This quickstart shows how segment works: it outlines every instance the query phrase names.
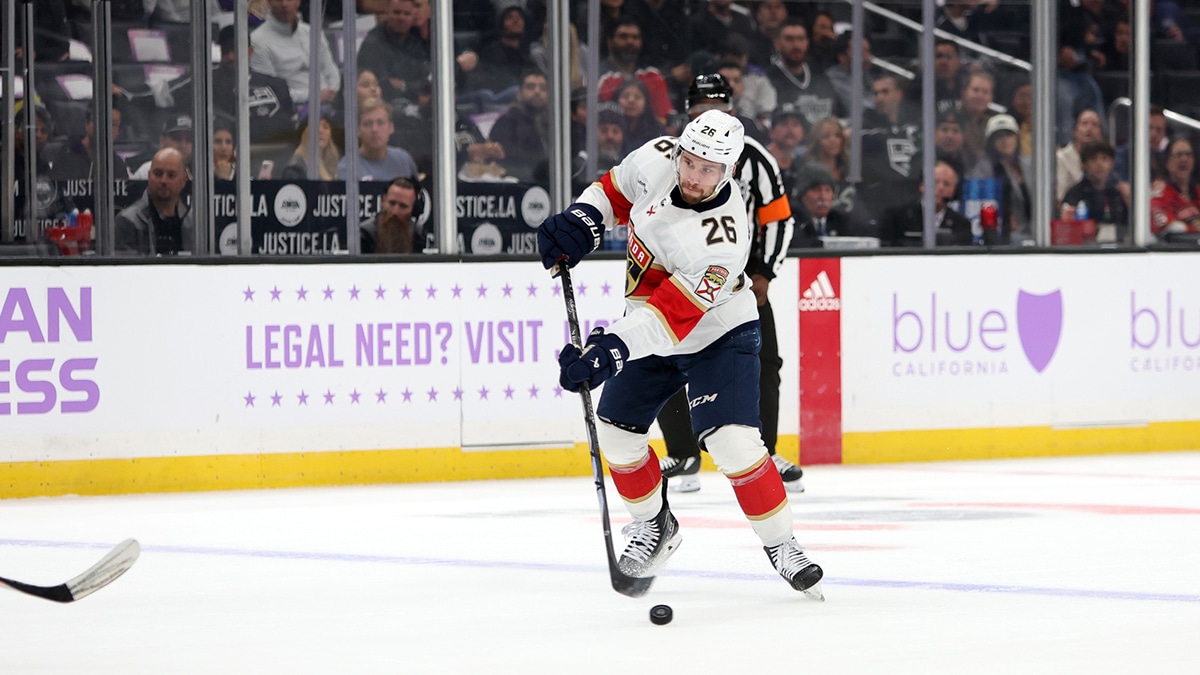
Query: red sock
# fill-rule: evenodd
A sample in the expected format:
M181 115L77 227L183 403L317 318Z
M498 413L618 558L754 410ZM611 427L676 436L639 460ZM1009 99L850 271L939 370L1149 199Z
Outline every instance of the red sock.
M769 457L765 458L753 467L741 473L728 476L740 506L750 520L763 520L777 513L787 502L786 492L780 474Z
M652 449L647 448L647 453L642 460L632 465L622 466L609 464L610 475L618 492L625 501L635 503L640 502L657 493L661 485L662 476L658 460Z

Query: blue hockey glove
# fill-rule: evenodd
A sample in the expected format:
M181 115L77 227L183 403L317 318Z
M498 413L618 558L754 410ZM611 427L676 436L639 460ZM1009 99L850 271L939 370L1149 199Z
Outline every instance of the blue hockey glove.
M595 389L606 380L621 371L629 356L629 350L621 339L615 335L605 333L603 329L598 327L591 332L582 351L573 344L565 345L559 356L560 370L560 385L565 389L572 392L579 392L585 384L589 390Z
M539 251L544 267L548 270L565 258L568 267L573 267L581 261L585 255L599 247L604 229L601 213L592 205L577 202L571 205L565 210L546 219L538 229L538 241Z

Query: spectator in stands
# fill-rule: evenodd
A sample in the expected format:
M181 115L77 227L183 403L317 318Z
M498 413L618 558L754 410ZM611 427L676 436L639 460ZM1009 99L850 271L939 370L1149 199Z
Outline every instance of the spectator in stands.
M477 50L479 65L468 78L468 88L475 91L491 91L495 103L506 104L515 100L522 85L524 73L537 67L530 55L529 45L525 42L526 22L524 9L516 5L507 5L500 9L497 16L499 32L495 39L486 42Z
M687 19L683 0L625 0L622 10L625 15L634 19L639 25L643 36L650 35L655 37L643 54L644 63L664 71L684 62L688 54L685 42Z
M835 187L844 185L849 167L848 141L846 135L846 129L836 117L827 117L812 125L808 134L807 147L804 155L806 162L823 164L834 182Z
M761 110L756 116L747 115L739 104L743 103L745 90L745 77L742 65L736 62L724 61L716 64L715 71L724 77L728 83L732 92L732 102L734 106L734 114L743 124L746 134L764 146L769 140L766 130L760 119L765 120L773 108ZM752 110L755 106L749 106Z
M810 67L820 72L824 72L837 62L835 51L836 34L833 17L828 11L820 10L813 14L809 27L809 32L811 39L809 61Z
M869 204L872 212L878 215L891 206L908 201L918 183L921 166L913 161L920 147L921 127L917 111L905 105L903 85L897 76L885 73L871 83L874 107L864 111L861 140L863 145L862 158L862 189L872 195Z
M355 155L347 154L338 164L337 173L338 179L347 179L349 162L353 156L357 160L358 181L389 181L397 177L417 175L417 167L412 155L404 149L390 146L387 142L394 131L391 106L380 99L368 99L359 104L357 120L358 126L359 149Z
M212 143L213 157L213 177L219 180L231 180L235 177L237 161L236 156L236 136L233 124L224 118L214 119Z
M945 0L944 4L937 11L935 15L935 28L939 29L975 43L983 43L978 25L973 13L974 5L978 4L978 0Z
M547 76L537 70L528 70L523 77L516 100L502 116L495 121L489 133L489 139L500 144L505 154L502 164L508 174L523 182L532 182L546 163L549 144L549 89Z
M743 35L731 34L722 41L717 65L718 71L728 79L734 91L735 109L739 115L755 120L759 132L765 128L773 112L778 106L777 93L763 69L751 63L749 58L750 44ZM738 72L724 72L723 68L733 69L726 63L737 67ZM733 83L733 77L739 80L740 84ZM747 129L753 135L754 131Z
M1129 72L1131 65L1131 48L1132 44L1131 27L1129 19L1125 17L1120 17L1112 24L1110 37L1104 42L1102 47L1103 63L1100 67L1101 70L1116 72Z
M769 143L765 146L780 168L780 174L793 211L798 211L801 195L797 193L798 172L803 160L803 143L805 136L804 118L793 104L785 104L777 109L772 117L769 132Z
M73 200L61 193L58 184L49 179L52 174L52 159L46 149L54 128L52 117L47 108L36 103L33 107L34 113L34 141L37 165L35 171L37 188L32 192L36 194L34 220L39 221L52 220L75 209ZM24 200L31 192L27 187L25 173L28 162L25 153L26 138L25 133L28 108L22 107L16 118L14 129L14 162L17 188L13 191L17 218L24 218ZM39 227L27 228L26 232L39 232Z
M1080 202L1086 203L1088 218L1095 221L1098 226L1115 225L1115 230L1110 241L1125 241L1128 234L1128 207L1126 199L1110 180L1110 175L1113 169L1115 152L1111 145L1103 138L1085 143L1080 152L1083 168L1084 178L1068 190L1060 207L1074 210Z
M935 245L940 246L970 246L974 242L971 223L965 216L948 206L958 192L959 175L956 170L944 160L937 160L934 169L935 227ZM882 219L881 234L882 245L897 247L922 247L924 243L924 180L919 183L918 196L910 202L888 209Z
M66 0L39 0L33 13L34 29L33 60L38 63L58 62L68 60L70 45L68 39L71 33ZM17 45L16 59L22 58L24 53L24 31L19 29L15 31ZM33 8L33 2L28 5Z
M1080 111L1087 109L1103 112L1104 102L1099 86L1091 75L1091 71L1103 56L1096 47L1097 26L1085 13L1077 9L1068 11L1060 19L1059 44L1056 77L1056 109L1057 131L1056 142L1060 145L1066 144L1070 139L1071 122Z
M71 135L65 145L49 159L51 166L50 177L54 180L93 179L95 175L95 135L94 114L92 106L88 106L85 116L85 123L82 135ZM113 174L115 179L129 179L129 172L126 162L113 150ZM122 125L122 111L115 105L112 109L112 139L115 143L120 137Z
M264 23L251 32L250 39L254 50L249 58L251 68L265 74L287 80L291 99L306 110L309 99L309 69L313 65L309 63L310 27L298 16L299 0L268 0L270 12ZM341 75L324 34L316 36L320 41L318 62L319 76L319 100L324 103L332 101L341 83Z
M286 80L261 72L254 67L254 46L250 44L248 54L250 61L249 100L246 112L250 121L250 139L252 143L276 143L291 138L296 128L296 109ZM233 119L238 116L237 84L237 62L235 28L231 25L221 29L218 36L221 60L212 75L213 105L216 110ZM182 106L176 105L176 112L188 112L191 108L190 95Z
M184 157L178 150L169 147L158 150L151 161L145 193L136 201L117 215L114 225L115 251L117 255L167 256L194 253L195 227L193 214L180 197L188 181Z
M938 160L942 159L951 164L957 174L961 176L971 164L966 148L961 119L961 115L957 110L951 109L939 113L935 130L935 138L934 142Z
M585 86L584 71L584 64L588 63L589 47L580 43L574 24L568 23L568 51L569 61L568 65L570 85L572 89ZM530 45L530 57L538 70L548 74L552 72L551 64L552 58L550 47L550 31L544 31L540 39L536 42Z
M183 159L185 169L190 176L194 148L193 135L193 123L190 115L177 115L171 117L164 125L159 138L159 150L171 148L179 152ZM152 159L142 163L131 173L130 178L137 180L147 180L152 167ZM154 157L159 153L155 152Z
M1056 201L1061 202L1068 190L1083 178L1082 166L1080 151L1085 143L1103 138L1099 114L1094 110L1086 109L1077 114L1072 133L1072 140L1057 151L1056 186Z
M633 79L624 82L616 89L614 100L624 111L625 128L623 154L628 154L649 140L666 134L666 128L655 116L649 104L649 93L641 80Z
M1008 97L1008 111L1018 123L1018 152L1022 157L1031 158L1032 152L1033 95L1031 81L1026 77L1022 76L1013 84Z
M999 114L989 118L986 130L987 152L968 173L968 179L997 179L1000 183L999 211L1002 219L997 233L999 242L1018 244L1033 240L1031 221L1032 194L1027 181L1031 173L1029 163L1018 153L1019 129L1015 119L1009 114Z
M606 37L608 57L600 63L598 70L601 74L598 84L599 99L605 101L614 100L614 94L621 83L629 79L639 79L647 86L654 115L663 123L673 110L666 80L658 69L641 63L643 41L640 26L633 18L624 17L615 21Z
M1172 0L1151 0L1151 16L1150 25L1152 38L1185 42L1194 47L1200 45L1200 29L1193 25L1179 3Z
M962 91L959 108L965 147L968 155L967 171L986 154L986 123L993 113L990 108L994 100L995 80L993 74L978 68L970 71Z
M413 0L389 0L386 12L381 16L381 20L364 38L357 55L358 67L369 69L378 76L383 99L391 104L402 97L411 99L415 96L409 93L410 87L429 78L431 60L430 47L415 30L416 8Z
M776 53L768 70L768 76L777 93L780 104L790 102L797 105L809 124L813 124L827 117L843 114L833 88L824 73L810 67L807 61L809 42L807 29L802 21L795 17L786 19L780 29L780 33L775 45Z
M1194 176L1195 158L1192 142L1185 137L1178 137L1170 141L1167 149L1166 172L1163 177L1155 180L1151 187L1151 217L1150 226L1153 233L1164 241L1174 234L1200 233L1200 188Z
M863 99L864 107L868 109L873 107L872 88L874 77L872 71L872 55L870 41L864 37L861 41L864 91L857 94L851 90L852 68L852 53L853 31L848 30L839 35L835 40L833 50L835 62L824 71L838 99L840 107L843 111L851 111L852 99L856 96Z
M958 44L951 40L940 38L935 41L934 53L935 103L938 113L958 107L962 92L966 84L967 70L963 64ZM921 79L917 78L910 87L911 101L922 101Z
M764 71L770 66L771 59L774 54L774 46L783 22L788 16L788 8L783 0L761 0L753 6L753 13L756 32L748 41L749 47L749 61L757 68Z
M801 196L800 211L794 214L796 225L792 246L800 248L823 247L822 237L835 236L846 236L850 235L848 219L844 213L835 208L834 178L825 165L817 162L809 162L804 165L799 173L797 187Z
M625 119L624 110L619 104L611 103L602 103L597 106L597 179L614 167L625 157Z
M365 101L371 99L379 99L389 103L395 111L396 106L384 98L380 79L376 72L369 66L359 63L357 75L353 81L356 105L360 105ZM345 114L346 110L345 97L345 86L337 92L330 107L332 111L332 119L335 125L335 132L341 138L346 125ZM344 85L350 85L350 80L342 80ZM403 103L403 99L397 103Z
M1148 115L1149 121L1150 175L1151 180L1160 178L1165 174L1166 154L1166 148L1169 142L1167 134L1167 123L1164 106L1157 104L1151 104ZM1131 179L1132 154L1129 143L1116 148L1114 174L1119 182L1128 183Z
M695 10L688 21L687 42L693 49L712 49L722 41L729 34L741 34L749 40L755 38L756 32L753 21L746 10L739 6L735 7L732 0L709 0ZM705 74L701 72L694 72L692 76Z
M341 154L333 140L333 126L331 120L324 115L319 121L318 130L318 142L317 179L324 181L331 181L338 179L338 170L341 159ZM309 128L306 124L302 131L299 144L293 153L292 160L284 174L284 178L295 179L302 179L307 177L307 158L309 150Z
M380 212L375 217L363 221L360 225L361 252L365 254L378 253L421 253L425 246L425 237L416 221L420 214L414 209L418 205L421 186L410 177L399 177L392 180L383 198Z

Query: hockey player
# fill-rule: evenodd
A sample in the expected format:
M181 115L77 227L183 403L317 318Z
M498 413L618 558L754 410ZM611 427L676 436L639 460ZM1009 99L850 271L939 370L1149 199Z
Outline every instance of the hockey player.
M781 363L773 312L767 295L770 283L781 267L793 234L794 222L778 164L772 155L756 141L747 137L733 177L742 191L753 237L751 256L746 268L757 303L763 344L760 353L760 415L762 435L766 448L783 479L785 488L791 492L803 492L802 469L776 453ZM699 490L700 449L692 433L688 418L689 406L687 391L681 389L664 406L658 417L667 450L660 463L663 474L669 478L679 478L672 485L672 491L689 492ZM700 74L693 80L687 100L689 116L694 119L708 110L733 111L733 90L722 74Z
M777 572L796 589L818 598L822 569L811 561L793 536L793 518L779 473L767 454L759 431L758 384L760 334L754 294L744 271L753 241L741 193L731 177L744 145L742 124L726 113L713 110L699 116L685 127L679 138L662 137L648 141L581 194L566 210L545 220L539 229L539 252L546 269L562 263L572 267L599 245L606 224L629 223L625 315L606 330L594 329L583 349L567 344L560 354L560 385L573 392L607 383L598 405L598 439L615 485L634 521L624 530L629 542L617 563L623 574L649 577L676 550L681 540L678 522L670 511L658 459L648 444L650 427L663 403L687 383L696 403L692 413L694 431L733 486L737 498Z

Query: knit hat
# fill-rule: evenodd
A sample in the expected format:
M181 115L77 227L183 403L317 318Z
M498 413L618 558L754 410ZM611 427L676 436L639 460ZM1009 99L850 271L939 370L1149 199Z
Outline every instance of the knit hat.
M824 185L835 187L835 182L832 173L828 167L819 162L811 161L805 163L798 175L797 184L801 195L816 187Z

